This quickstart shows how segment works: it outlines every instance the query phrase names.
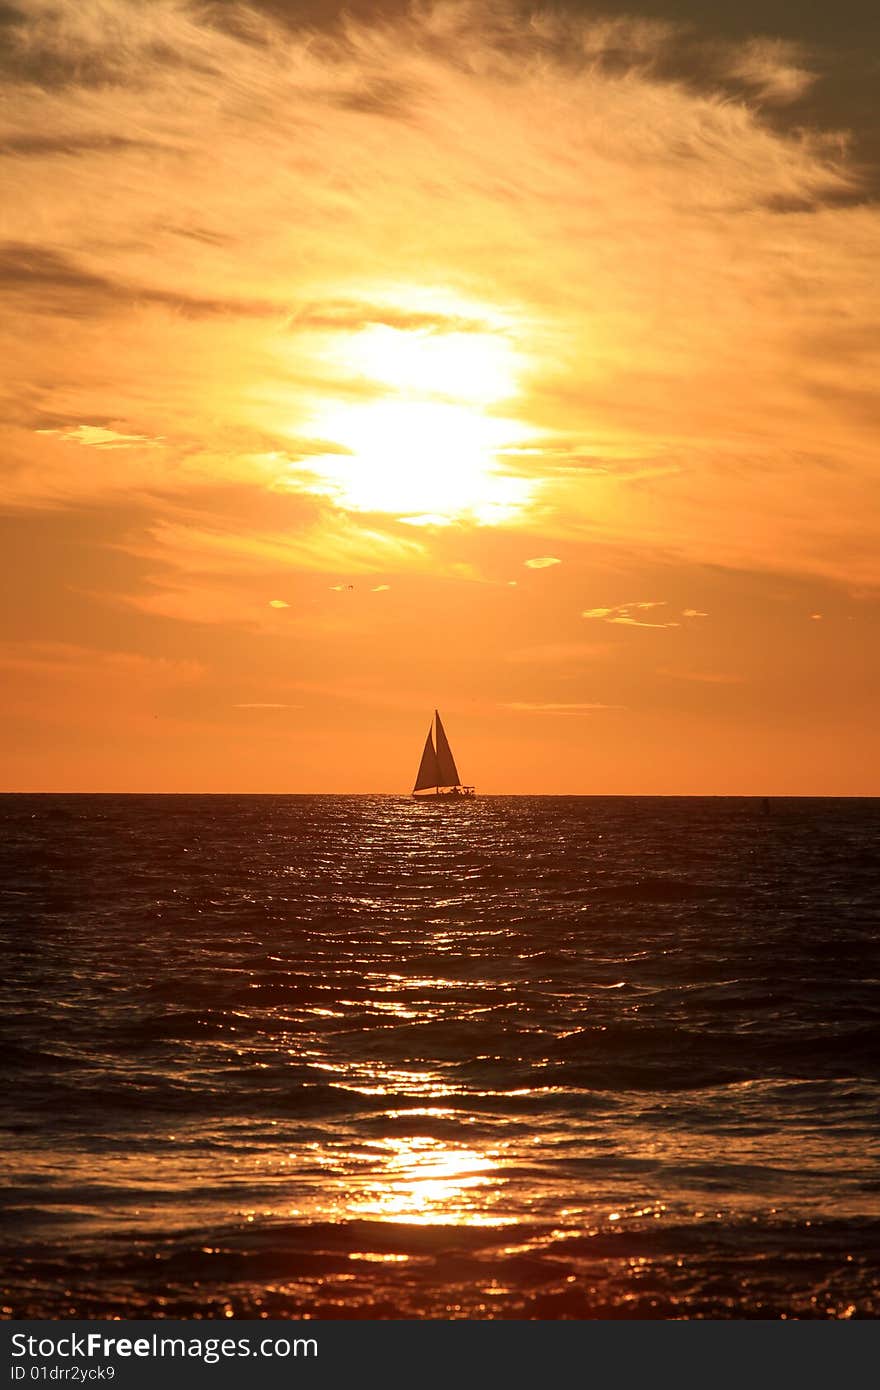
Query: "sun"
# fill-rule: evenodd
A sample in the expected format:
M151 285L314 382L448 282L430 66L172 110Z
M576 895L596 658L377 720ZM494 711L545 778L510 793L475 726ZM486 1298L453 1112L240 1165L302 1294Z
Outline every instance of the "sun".
M517 359L511 344L499 334L483 332L402 330L383 325L372 325L353 337L345 351L348 364L369 379L399 391L408 391L475 405L486 405L511 397L516 391Z
M504 409L517 396L519 359L508 338L500 332L396 328L376 323L334 345L340 375L352 387L350 397L325 401L308 420L309 435L327 442L327 452L313 455L297 468L299 480L351 510L389 513L411 522L445 524L466 518L483 524L505 521L527 505L534 489L530 481L503 468L504 452L522 445L529 431Z
M469 406L425 400L387 399L365 404L346 404L332 407L314 423L319 435L345 450L308 459L324 491L335 496L343 506L357 510L387 512L413 520L444 524L464 515L481 522L498 521L524 505L530 495L528 480L502 474L496 459L502 448L516 444L521 432L515 422L491 416Z

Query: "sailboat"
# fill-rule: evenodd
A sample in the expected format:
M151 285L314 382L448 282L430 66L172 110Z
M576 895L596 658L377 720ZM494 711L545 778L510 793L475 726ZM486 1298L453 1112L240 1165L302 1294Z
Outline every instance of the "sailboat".
M436 709L428 732L412 795L420 800L424 799L474 797L474 786L462 784L448 740L438 712Z

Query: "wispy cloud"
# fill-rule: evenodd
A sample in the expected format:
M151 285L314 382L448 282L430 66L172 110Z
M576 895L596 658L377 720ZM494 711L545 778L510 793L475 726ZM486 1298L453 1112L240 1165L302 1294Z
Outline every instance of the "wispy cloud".
M847 133L797 114L834 56L771 37L732 42L705 28L539 7L441 3L347 16L270 5L202 6L182 0L96 0L88 6L34 4L11 15L3 59L11 91L0 141L7 235L0 249L0 353L15 365L4 428L5 495L14 506L96 503L140 488L168 496L228 484L227 515L234 520L240 485L332 500L316 550L332 549L338 512L359 513L385 572L418 564L416 553L389 541L375 515L400 516L421 537L443 524L528 527L539 514L543 543L607 540L696 561L801 571L877 583L877 526L861 503L876 466L866 435L876 428L877 209L868 196L869 169L847 155ZM404 369L413 352L442 353L469 342L483 368L455 386L466 394L491 379L500 396L456 415L440 378L416 392ZM365 337L397 352L398 385L376 380L355 349ZM72 468L68 443L93 446L95 467ZM381 415L388 398L411 414ZM407 435L390 464L386 445Z
M877 700L867 658L834 585L876 596L880 580L876 477L880 215L873 47L791 6L781 37L768 9L754 38L743 14L689 5L690 23L609 14L580 0L389 0L208 0L14 0L3 8L0 285L0 559L9 572L8 630L60 635L80 648L5 648L1 699L18 699L0 756L4 777L29 785L35 759L89 787L114 758L154 786L160 731L173 716L192 721L160 775L216 787L230 736L246 735L255 788L275 776L281 718L233 707L303 699L301 788L374 757L365 788L410 756L405 711L466 708L506 768L524 741L535 755L532 786L559 785L607 757L605 786L699 787L709 765L741 787L747 745L763 767L789 759L789 785L804 790L824 757L828 791L844 789L841 750L862 708L852 784L863 788ZM821 737L768 725L794 699L824 722ZM628 733L601 748L571 731L591 717ZM53 745L27 731L31 705L60 730ZM666 592L668 601L618 601L623 593ZM731 689L740 670L767 698ZM742 739L710 721L736 712Z
M505 658L510 662L539 665L571 664L599 659L607 655L611 649L610 644L601 642L588 643L584 642L558 642L538 644L508 651Z
M802 46L792 41L767 36L750 40L731 55L727 67L729 75L750 87L765 101L786 105L801 98L816 81L816 74L805 67Z
M149 673L157 679L174 682L199 680L204 668L194 660L147 656L142 653L90 647L69 643L34 640L25 640L20 642L8 641L0 643L0 665L7 669L17 668L38 671L49 670L71 674L115 671L124 673L136 671L144 675Z
M164 441L160 438L152 438L146 435L128 434L101 426L82 424L66 430L58 429L42 429L35 431L42 435L54 435L66 440L82 445L102 449L128 449L134 446L160 446Z
M61 251L27 242L0 241L0 291L13 308L20 305L37 314L49 314L67 318L91 318L113 312L120 314L146 306L157 306L179 314L197 317L222 315L259 316L283 313L283 306L214 297L151 285L127 283L88 268Z
M150 525L147 536L124 543L131 552L156 562L164 569L202 574L261 573L289 568L302 572L332 573L341 569L354 574L372 574L384 564L419 568L428 561L420 544L378 526L361 524L329 508L301 518L294 515L289 531L270 530L268 517L254 518L248 528L240 532L232 520L219 513L192 513L192 519L157 520ZM269 601L275 608L284 601Z
M252 710L273 710L297 708L300 706L277 702L241 702L233 705L233 708Z
M622 705L597 702L508 702L504 707L512 711L538 713L573 714L589 713L601 710L617 710L626 708Z
M730 673L706 671L680 670L659 667L656 674L676 680L712 685L728 685L745 683L745 676Z
M634 601L610 607L599 607L582 611L582 617L619 625L653 628L673 628L681 625L676 621L654 622L635 615L667 606L665 601Z
M620 625L636 627L661 629L668 628L676 628L681 625L676 621L671 621L658 623L641 620L623 613L607 619L610 623Z

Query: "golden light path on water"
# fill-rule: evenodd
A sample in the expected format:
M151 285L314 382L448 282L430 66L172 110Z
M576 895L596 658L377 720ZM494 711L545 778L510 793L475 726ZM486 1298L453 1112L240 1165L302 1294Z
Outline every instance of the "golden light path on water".
M499 1226L515 1223L516 1217L492 1209L500 1204L505 1181L502 1171L503 1144L484 1148L448 1143L430 1134L388 1136L360 1142L355 1152L345 1148L340 1154L326 1148L314 1158L329 1173L332 1191L327 1194L325 1214L333 1218L362 1219L444 1226ZM460 1094L460 1088L446 1084L435 1071L394 1068L361 1062L345 1064L342 1068L319 1063L319 1068L337 1073L332 1087L367 1097L381 1096L438 1099ZM408 1123L450 1121L463 1125L469 1117L454 1109L434 1105L387 1111L385 1118L390 1123L403 1119Z
M63 929L25 876L17 881L42 913L39 960L28 935L10 943L10 966L43 993L45 1014L17 1015L29 1049L15 1065L24 1077L8 1201L15 1307L75 1315L314 1317L791 1315L847 1317L875 1308L876 1212L869 1159L876 1128L876 1086L866 1067L873 1015L862 981L868 941L860 902L832 899L849 958L830 1007L814 983L827 964L825 879L855 856L867 875L876 814L844 805L796 808L759 887L770 896L780 871L815 896L815 908L771 902L780 933L767 941L765 914L743 922L740 868L766 849L767 820L738 806L596 798L576 804L485 799L441 817L394 798L163 799L86 799L63 820L74 851L88 855L95 888L87 903L74 877ZM27 802L12 824L22 863L35 834L35 807ZM812 1071L805 1066L804 1026L823 1042ZM119 894L119 865L130 873L134 918ZM61 813L55 813L37 845L53 846ZM797 984L790 1001L775 993L781 976Z
M473 1149L450 1146L428 1135L378 1140L373 1147L381 1169L365 1182L362 1191L346 1200L345 1212L348 1217L432 1225L463 1225L502 1224L485 1209L492 1196L490 1189L498 1186L497 1164L493 1157Z

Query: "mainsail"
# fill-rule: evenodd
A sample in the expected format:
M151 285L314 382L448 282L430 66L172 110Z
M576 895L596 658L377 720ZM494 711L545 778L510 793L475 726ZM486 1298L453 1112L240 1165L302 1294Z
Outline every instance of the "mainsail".
M436 727L436 758L439 777L438 785L451 787L460 785L460 779L452 753L442 724L440 719L439 712L435 711Z

